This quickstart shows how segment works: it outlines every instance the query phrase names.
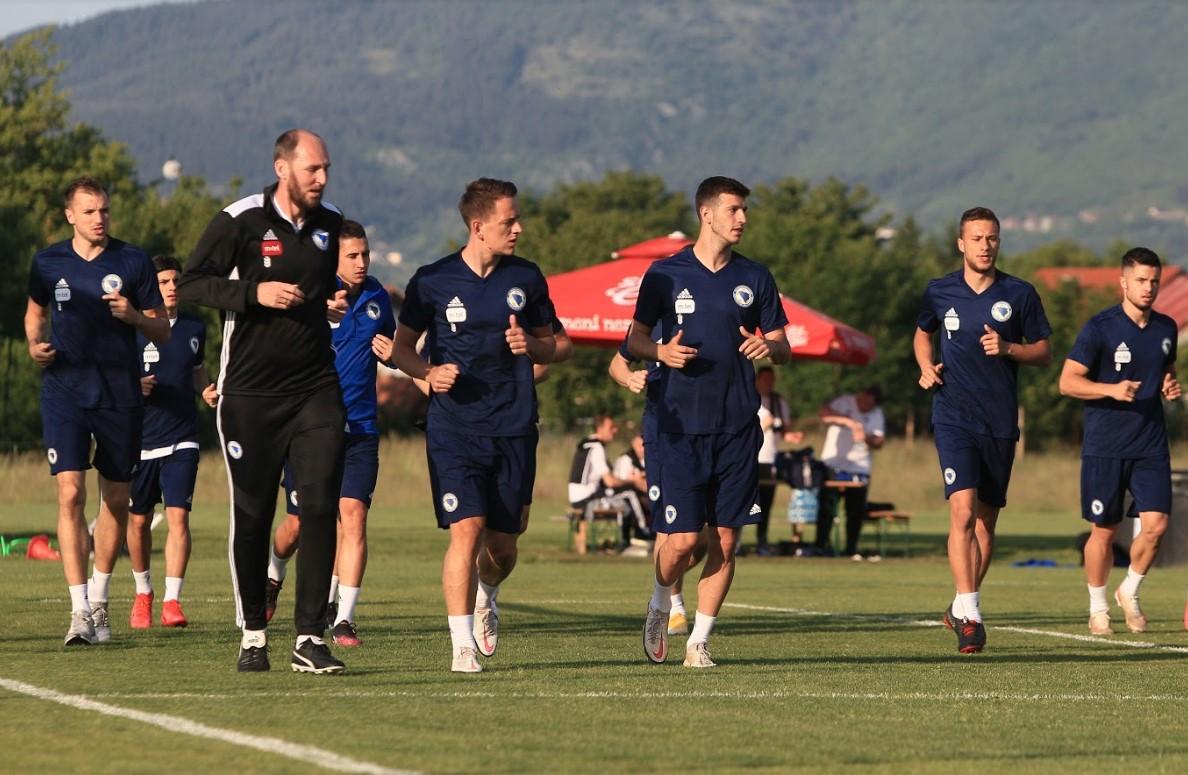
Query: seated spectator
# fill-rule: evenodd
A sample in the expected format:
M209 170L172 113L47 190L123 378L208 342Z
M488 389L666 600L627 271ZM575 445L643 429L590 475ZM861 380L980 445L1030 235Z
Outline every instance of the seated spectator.
M803 433L791 430L792 418L787 401L775 389L776 375L771 366L762 366L756 372L755 383L760 399L758 415L763 436L757 459L759 471L759 507L761 511L761 521L756 525L757 555L768 556L772 553L769 547L769 531L770 517L776 489L775 460L781 441L794 444L799 443L803 438Z
M837 491L827 487L823 494L816 543L819 548L827 548L839 497L845 501L846 522L844 555L856 560L863 559L858 550L858 541L865 516L871 471L871 450L881 448L885 439L885 419L881 407L881 390L876 386L870 386L855 395L845 394L822 406L820 410L820 419L828 425L822 458L829 471L829 480L857 482L864 486L845 488L839 496Z
M631 514L639 530L647 531L647 521L636 487L642 492L646 492L646 484L641 476L619 478L609 468L605 445L613 440L618 432L618 426L610 415L598 415L594 422L594 433L580 441L574 455L568 486L571 507L583 509L583 519L590 519L594 508L605 508L617 510L622 515Z
M615 460L613 475L620 480L631 482L628 487L617 489L617 493L634 493L637 502L642 506L640 514L633 512L636 521L624 523L624 541L629 541L633 527L636 538L648 541L654 540L654 536L650 528L650 501L646 496L647 490L645 448L642 435L636 433L631 440L629 448Z

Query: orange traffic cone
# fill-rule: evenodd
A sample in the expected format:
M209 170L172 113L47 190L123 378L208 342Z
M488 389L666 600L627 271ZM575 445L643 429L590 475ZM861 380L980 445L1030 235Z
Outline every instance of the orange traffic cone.
M26 556L28 559L41 560L60 560L61 556L59 551L55 549L50 545L49 536L45 534L41 534L31 538L28 545Z

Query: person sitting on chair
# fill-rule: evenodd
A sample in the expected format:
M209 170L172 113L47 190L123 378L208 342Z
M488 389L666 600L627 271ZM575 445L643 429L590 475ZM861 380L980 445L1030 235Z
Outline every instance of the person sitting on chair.
M608 461L605 445L614 440L618 432L618 425L611 416L603 414L594 417L594 433L580 441L575 451L569 479L568 492L571 507L583 510L583 520L590 520L596 508L616 509L622 518L630 511L638 524L646 528L647 524L641 503L635 491L635 485L642 482L642 477L638 477L639 481L629 478L619 478L612 473Z

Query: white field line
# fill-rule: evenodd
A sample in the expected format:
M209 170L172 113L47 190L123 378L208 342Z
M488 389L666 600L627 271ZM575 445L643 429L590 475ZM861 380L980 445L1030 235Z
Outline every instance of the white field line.
M1085 642L1117 647L1153 650L1188 654L1188 647L1159 644L1153 642L1115 639L1102 636L1086 635L1010 625L991 625L987 629L1006 631ZM809 616L832 617L857 620L872 620L892 622L927 627L943 626L939 620L918 620L887 615L847 614L843 613L811 611L807 609L752 605L726 602L722 606L741 609L789 614L799 616Z
M248 748L292 759L303 764L341 772L362 773L369 775L417 775L412 771L392 769L375 764L345 757L328 750L269 737L259 736L207 725L177 716L150 713L112 705L77 695L71 695L13 680L0 678L0 688L39 699L82 710L130 720L158 727L172 733L180 733Z
M1145 702L1188 702L1188 694L1141 695L1137 694L1012 692L835 692L773 690L758 691L704 690L666 691L611 690L579 692L549 691L537 692L485 691L337 690L324 696L328 698L341 698L476 699L551 699L564 700L583 699L642 700L665 699L728 699L745 700L768 699L889 700L959 701L966 700L1029 702L1091 702L1122 701ZM309 692L254 691L242 693L107 693L96 695L110 698L147 699L244 700L257 697L282 698L322 696Z

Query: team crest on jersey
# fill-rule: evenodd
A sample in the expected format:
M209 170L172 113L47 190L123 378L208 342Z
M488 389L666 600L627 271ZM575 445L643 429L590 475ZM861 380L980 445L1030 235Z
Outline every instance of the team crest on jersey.
M955 482L956 478L956 473L954 469L950 467L951 468L945 468L943 472L944 482L945 480L946 485L951 485Z
M68 283L64 278L60 278L54 287L54 295L55 301L59 303L69 301L71 298L71 291Z
M101 287L105 294L119 293L123 287L123 279L118 275L113 273L104 276L101 281Z
M526 295L522 288L517 287L513 287L507 292L506 299L508 307L514 311L518 312L523 310L526 304Z
M1101 516L1104 512L1104 505L1102 501L1098 499L1094 499L1090 505L1090 510L1094 516Z
M1004 323L1011 319L1013 312L1012 306L1006 301L998 301L993 304L991 308L991 315L996 321Z
M320 250L325 251L328 249L330 241L330 236L327 231L320 229L316 229L311 233L311 238L315 245Z
M465 306L458 296L454 296L446 307L446 319L450 326L451 331L457 332L457 324L467 321L467 314Z
M198 337L195 336L190 338L189 342L189 346L192 352L195 356L198 352L200 343Z
M240 443L237 441L232 440L227 443L227 453L234 459L241 459L243 454L243 449Z
M1172 343L1171 338L1164 338L1161 343L1162 352L1163 352L1165 356L1170 354Z
M754 300L754 292L748 285L737 285L733 291L733 299L738 306L744 308L749 308L752 304Z
M446 492L448 493L443 494L441 501L443 509L448 513L453 513L458 508L459 502L457 496L453 493Z
M651 501L658 501L660 497L660 488L656 485L652 485L648 491L648 496Z
M379 320L381 313L380 305L374 301L370 301L366 306L366 313L369 318L373 320Z
M51 465L56 464L58 458L58 454L55 448L49 448L47 451L47 456L48 460Z
M667 524L673 524L675 521L678 515L677 509L672 505L668 505L665 509L665 520Z

